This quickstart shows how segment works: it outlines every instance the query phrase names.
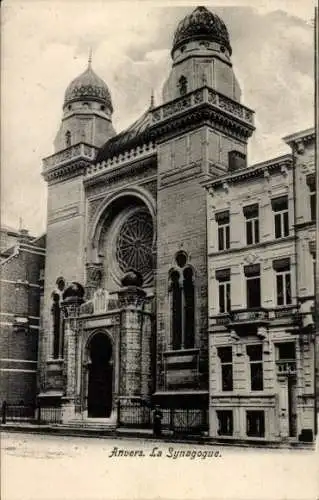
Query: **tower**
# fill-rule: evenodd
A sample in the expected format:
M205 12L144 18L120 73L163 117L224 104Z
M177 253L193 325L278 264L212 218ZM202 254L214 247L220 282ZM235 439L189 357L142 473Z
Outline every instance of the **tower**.
M54 142L54 154L43 160L43 176L48 184L47 247L45 278L43 333L40 348L40 390L50 390L50 369L55 372L60 370L62 366L60 362L62 357L61 348L54 347L52 320L52 291L57 288L55 296L58 300L63 291L66 280L83 282L85 269L86 205L83 178L86 168L94 161L98 149L106 140L115 134L111 120L113 109L110 92L104 81L93 70L90 58L87 69L70 83L65 92L62 121ZM47 381L44 380L44 373L47 373ZM46 371L46 361L50 361ZM54 387L55 392L60 387Z
M198 7L180 22L175 33L172 51L172 69L163 89L163 105L153 110L154 133L157 137L158 168L157 179L157 280L156 291L157 313L157 389L154 398L164 407L203 409L208 407L208 344L207 319L208 315L207 250L207 220L206 193L202 186L204 181L241 167L246 163L247 142L253 131L253 112L240 103L241 91L233 71L231 60L232 51L226 26L219 17L203 7ZM198 413L199 420L203 417Z

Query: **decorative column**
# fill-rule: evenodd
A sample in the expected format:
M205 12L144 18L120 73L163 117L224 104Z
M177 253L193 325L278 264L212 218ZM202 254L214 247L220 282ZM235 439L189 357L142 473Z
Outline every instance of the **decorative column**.
M146 300L146 293L141 286L142 282L141 278L134 272L128 272L122 281L123 288L118 293L118 302L121 313L120 363L119 404L119 419L122 424L128 422L132 419L132 415L136 410L141 416L142 421L144 416L140 412L141 407L145 407L150 398L151 362L150 364L151 328L150 313L145 310ZM145 412L145 418L147 418L147 412Z
M65 393L62 399L62 418L63 422L67 422L75 418L76 408L76 389L77 385L76 376L77 371L76 366L76 356L80 325L79 317L80 307L83 302L84 292L84 288L78 283L73 283L64 291L61 307L64 319L64 376L66 384L65 389Z

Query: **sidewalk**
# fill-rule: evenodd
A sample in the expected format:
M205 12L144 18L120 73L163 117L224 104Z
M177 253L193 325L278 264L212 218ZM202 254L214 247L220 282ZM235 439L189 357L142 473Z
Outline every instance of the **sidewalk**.
M168 431L163 430L162 438L154 437L152 429L128 428L123 427L114 429L102 428L87 428L71 426L64 424L34 424L25 422L21 423L15 422L9 422L5 424L0 424L0 432L15 432L41 434L46 435L50 434L73 437L82 437L122 439L128 438L133 439L142 439L173 443L197 444L215 446L227 446L251 448L272 449L292 449L315 450L315 443L286 442L284 443L280 442L240 441L236 441L224 439L217 440L206 436L189 436L174 434Z

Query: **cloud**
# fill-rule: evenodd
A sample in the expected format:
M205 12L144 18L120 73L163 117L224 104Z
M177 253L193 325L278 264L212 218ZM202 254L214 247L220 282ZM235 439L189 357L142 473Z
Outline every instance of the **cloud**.
M92 2L79 1L65 2L49 2L31 1L22 3L16 0L2 8L2 163L1 182L3 223L16 226L21 215L25 225L37 234L46 229L46 186L41 177L41 159L53 153L53 140L61 119L64 91L71 80L85 69L90 46L93 48L93 64L96 71L107 83L112 94L115 127L119 131L137 119L149 105L151 92L154 88L157 105L160 101L162 84L167 77L171 66L170 52L173 34L177 24L192 8L183 6L164 7L156 3ZM243 90L243 103L256 110L256 131L250 143L250 161L255 162L287 150L281 139L285 135L313 125L313 28L307 21L312 15L311 2L304 2L301 18L294 2L294 9L280 11L248 7L226 7L214 9L224 20L230 32L234 68Z

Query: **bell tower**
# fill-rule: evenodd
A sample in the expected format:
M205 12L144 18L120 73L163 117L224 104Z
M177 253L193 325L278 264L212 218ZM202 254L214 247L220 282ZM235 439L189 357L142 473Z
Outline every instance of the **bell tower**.
M207 218L206 193L202 183L209 178L222 175L232 168L241 168L246 162L247 141L254 131L253 112L240 103L241 91L232 68L231 55L232 51L227 28L222 20L204 7L198 7L180 22L175 32L172 51L172 69L163 89L163 104L153 110L153 129L157 139L158 157L157 198L157 269L156 302L157 306L157 385L154 397L163 408L171 407L196 409L199 422L208 406L208 290L207 265ZM231 163L234 156L241 161Z
M50 359L55 370L59 370L63 365L61 350L54 349L52 318L52 293L56 286L56 281L58 276L67 283L74 282L84 283L85 266L86 226L85 218L86 212L86 197L84 183L84 177L87 169L95 160L98 149L110 138L115 135L112 123L112 115L113 109L110 92L106 84L93 70L90 57L87 69L70 83L65 92L62 121L54 141L54 154L43 160L43 176L48 185L47 237L43 324L43 334L40 347L40 364L46 364ZM58 387L50 387L50 381L49 386L45 387L46 392L52 390L58 391ZM40 380L40 390L45 384L44 380ZM41 374L46 373L43 365L40 369Z
M178 24L175 34L171 54L173 63L171 71L163 89L163 102L168 102L206 85L211 88L235 101L240 102L241 90L234 73L231 60L232 50L227 29L223 21L215 14L209 11L204 7L197 7L193 12Z
M111 96L108 87L100 77L93 71L92 66L91 56L90 56L87 69L70 83L66 90L64 100L62 121L54 142L55 153L65 149L75 144L82 143L89 144L95 147L101 147L107 139L115 135L111 120L113 111Z

